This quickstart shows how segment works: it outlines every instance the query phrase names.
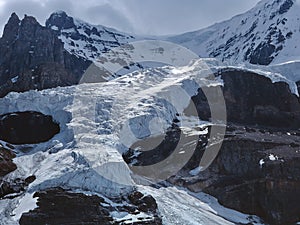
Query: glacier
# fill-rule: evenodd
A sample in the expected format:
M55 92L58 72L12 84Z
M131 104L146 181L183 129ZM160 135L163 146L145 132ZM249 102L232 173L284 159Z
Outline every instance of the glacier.
M27 111L36 111L52 116L54 120L60 124L61 132L46 143L19 146L15 146L16 157L14 161L18 168L6 176L5 180L12 180L19 177L27 177L33 174L36 176L36 180L28 186L25 193L12 199L7 199L0 201L0 217L3 218L0 224L17 224L21 214L36 208L36 200L32 197L35 192L53 187L61 187L82 193L90 193L111 197L125 195L135 189L147 194L151 194L156 200L164 224L234 224L239 223L246 224L251 222L259 224L258 218L243 214L220 206L215 199L202 193L196 194L174 187L155 188L148 185L141 185L143 178L135 176L123 159L121 154L138 140L147 137L163 134L178 114L184 118L183 111L187 106L188 99L197 93L199 86L196 79L200 79L202 84L223 85L219 78L214 80L209 77L211 71L201 72L201 60L197 60L187 67L173 67L169 66L136 72L124 76L104 83L93 83L67 87L61 87L39 91L34 90L23 93L11 93L4 98L0 100L0 114ZM165 93L171 93L177 102L181 102L176 108L165 99L169 96ZM186 118L187 122L202 126L205 121L197 121L193 118ZM23 152L21 147L25 147L31 151Z

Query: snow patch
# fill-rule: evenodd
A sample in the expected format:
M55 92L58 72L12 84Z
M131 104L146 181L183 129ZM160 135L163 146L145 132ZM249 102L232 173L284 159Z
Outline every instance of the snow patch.
M203 169L200 165L199 167L197 167L189 172L190 175L195 176L199 174L202 170Z
M275 154L271 154L268 156L269 160L274 161L278 160L278 156L274 155Z
M130 224L138 222L145 222L150 221L154 218L153 217L148 215L145 213L141 212L137 214L130 214L126 212L122 212L114 211L110 213L110 214L115 221L124 224Z
M15 220L19 220L23 214L30 211L31 210L35 210L33 209L37 208L37 198L33 198L34 193L30 194L31 193L26 193L19 201L18 205L17 206L14 210L13 213L13 217Z
M261 159L259 162L260 168L262 168L265 163L264 159Z
M57 31L60 29L56 26L54 25L50 27L52 28L50 29Z
M20 76L16 76L12 78L11 81L12 83L16 83L18 81L19 77Z

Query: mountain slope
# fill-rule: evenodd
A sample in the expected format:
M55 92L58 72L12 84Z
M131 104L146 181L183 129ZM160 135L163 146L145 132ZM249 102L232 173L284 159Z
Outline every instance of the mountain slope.
M50 15L49 19L46 22L46 27L51 29L55 31L59 37L64 43L64 47L69 53L91 60L95 60L100 57L101 54L106 52L113 48L118 47L123 44L136 40L136 38L131 35L123 33L113 29L99 25L92 25L85 22L81 20L70 17L66 13L62 11L58 11Z
M13 12L4 29L3 35L0 39L0 98L12 91L20 92L35 89L39 90L61 86L68 86L77 84L88 67L104 53L123 44L137 40L133 36L119 32L113 29L102 26L94 26L77 19L70 17L64 12L57 12L52 14L46 22L46 26L40 25L34 17L25 15L22 20Z
M298 45L300 38L300 18L299 14L300 8L300 0L261 0L254 8L243 14L236 16L229 20L216 24L204 29L197 31L174 36L167 39L187 47L194 51L202 57L217 57L223 61L227 61L234 63L250 62L252 64L268 65L271 63L276 63L299 59L300 51Z
M70 17L63 10L52 14L46 22L46 26L41 26L32 16L26 16L21 21L16 14L12 14L3 32L3 36L0 40L0 96L4 96L11 91L24 91L34 89L42 89L77 84L84 73L93 61L97 61L103 53L107 53L114 48L134 41L148 39L144 37L133 36L107 27L91 25L83 21ZM234 17L230 20L216 24L205 29L168 38L167 40L187 47L202 57L216 57L231 64L246 63L265 65L272 64L277 65L267 70L281 73L293 81L299 81L300 79L296 70L298 66L293 63L288 64L294 67L286 73L286 64L282 65L277 63L298 59L300 54L297 46L300 39L299 25L300 21L298 14L300 10L299 0L263 0L252 9L244 14ZM137 63L132 63L125 72L129 72L131 68L139 69L145 65Z

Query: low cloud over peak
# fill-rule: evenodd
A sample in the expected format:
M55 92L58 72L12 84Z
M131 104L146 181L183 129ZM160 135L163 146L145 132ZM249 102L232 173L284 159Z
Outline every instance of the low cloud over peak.
M241 13L253 7L259 0L240 1L238 0L205 0L201 1L195 0L189 0L185 1L177 0L154 0L150 1L146 0L128 0L124 1L120 0L85 0L85 2L65 0L21 0L0 0L0 26L1 32L11 13L16 12L22 18L24 14L32 15L36 17L40 23L44 24L45 21L53 11L63 10L73 17L79 18L93 24L99 24L112 27L126 32L151 35L157 35L176 34L199 29L207 26L213 23L227 19L239 13Z

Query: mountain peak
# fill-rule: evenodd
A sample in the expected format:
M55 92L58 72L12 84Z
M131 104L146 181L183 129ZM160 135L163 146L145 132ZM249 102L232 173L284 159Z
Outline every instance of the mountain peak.
M24 17L21 22L23 26L25 24L30 26L31 25L40 25L36 18L32 16L29 16L25 14Z
M50 15L46 22L46 27L54 31L59 38L64 44L64 47L70 54L87 59L92 61L100 57L101 54L110 50L111 49L135 40L134 36L100 25L93 25L79 19L69 16L66 12L62 11L56 11Z
M69 29L75 27L74 20L72 17L68 16L68 14L64 11L60 11L62 10L58 11L57 11L51 14L49 18L46 21L46 27L55 30Z
M15 37L17 34L18 29L20 22L21 22L19 18L15 12L13 12L10 17L6 25L5 26L2 37L5 39L10 39L11 37Z
M10 17L9 20L8 24L11 20L12 21L20 20L18 16L15 12L13 12Z

